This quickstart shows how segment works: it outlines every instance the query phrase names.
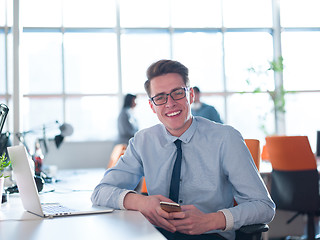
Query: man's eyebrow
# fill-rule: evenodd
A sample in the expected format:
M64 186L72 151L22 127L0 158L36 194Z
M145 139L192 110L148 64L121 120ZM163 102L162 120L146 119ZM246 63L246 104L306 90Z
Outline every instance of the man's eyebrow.
M185 87L177 87L173 89L171 89L171 92L170 90L169 94L173 91L184 88ZM161 93L157 93L157 94L153 96L155 97L159 95L166 94L168 93L164 92L159 92Z
M157 94L152 97L155 97L163 94L167 94L164 92L159 92L161 93L157 93Z

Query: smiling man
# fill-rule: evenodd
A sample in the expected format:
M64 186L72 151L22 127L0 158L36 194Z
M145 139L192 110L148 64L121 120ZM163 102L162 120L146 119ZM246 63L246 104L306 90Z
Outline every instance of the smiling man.
M107 170L103 178L92 194L92 200L94 204L121 209L135 210L139 211L169 239L235 239L235 230L244 225L269 222L273 219L275 212L275 205L271 199L240 133L230 126L216 123L200 117L192 117L190 108L195 94L190 86L187 68L179 62L170 60L161 60L152 64L147 71L148 79L145 83L145 88L149 98L149 103L152 110L162 123L140 131L129 141L128 148L115 167ZM182 211L169 213L161 209L160 201L171 202L178 202L181 206ZM142 176L145 176L149 196L142 195L133 191L139 182ZM234 198L238 203L234 207Z

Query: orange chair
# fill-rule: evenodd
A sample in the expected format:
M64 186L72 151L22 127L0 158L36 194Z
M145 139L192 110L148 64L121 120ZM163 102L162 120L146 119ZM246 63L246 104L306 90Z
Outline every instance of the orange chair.
M262 160L269 161L269 156L266 145L264 145L262 149L261 158Z
M122 155L123 155L126 149L127 145L125 144L118 144L114 146L112 153L111 153L109 162L107 168L110 168L114 166Z
M245 142L251 154L256 166L259 171L260 168L260 141L257 139L245 139Z
M297 212L297 214L292 218L288 220L288 224L297 216L300 214L306 214L308 218L307 231L308 239L315 239L315 228L314 217L319 214L320 208L319 185L319 174L317 168L316 159L311 149L307 136L272 136L270 137L266 137L266 145L268 150L269 160L272 164L271 183L271 195L278 209Z

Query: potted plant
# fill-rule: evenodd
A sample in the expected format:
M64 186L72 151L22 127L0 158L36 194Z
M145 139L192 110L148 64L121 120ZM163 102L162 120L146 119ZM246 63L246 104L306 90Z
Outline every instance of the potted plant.
M0 156L0 193L2 197L3 186L4 184L4 178L10 177L8 176L4 176L4 172L3 174L4 169L10 165L11 161L7 159L5 152Z

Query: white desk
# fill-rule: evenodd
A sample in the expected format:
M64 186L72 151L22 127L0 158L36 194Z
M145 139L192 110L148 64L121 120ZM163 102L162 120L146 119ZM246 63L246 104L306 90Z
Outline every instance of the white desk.
M7 203L3 204L0 210L0 240L37 240L78 239L76 240L89 239L102 240L109 239L144 239L161 240L165 239L141 213L134 211L123 211L117 210L112 213L89 215L58 217L51 219L43 219L25 211L22 206L19 194L11 194ZM94 170L59 171L61 182L54 184L47 184L40 196L42 202L56 202L65 203L70 202L74 203L75 207L87 204L91 204L90 199L92 189L100 180L104 171L103 169L92 169ZM55 192L44 192L55 189ZM66 173L69 177L64 177Z

